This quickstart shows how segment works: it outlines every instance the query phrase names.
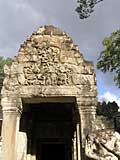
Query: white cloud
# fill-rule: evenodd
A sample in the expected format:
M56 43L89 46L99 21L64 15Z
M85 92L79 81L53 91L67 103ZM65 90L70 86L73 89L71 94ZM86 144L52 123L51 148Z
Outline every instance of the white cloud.
M108 101L112 102L115 101L118 105L120 108L120 97L117 96L113 94L108 91L106 92L98 98L100 100L98 101L103 101L108 102Z

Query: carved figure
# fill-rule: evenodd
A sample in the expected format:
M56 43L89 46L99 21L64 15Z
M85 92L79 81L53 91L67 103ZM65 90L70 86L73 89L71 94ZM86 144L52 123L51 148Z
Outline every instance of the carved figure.
M85 152L87 156L87 157L91 158L95 160L119 160L120 158L120 136L117 132L110 130L100 130L95 132L94 132L88 135L86 139L86 145Z

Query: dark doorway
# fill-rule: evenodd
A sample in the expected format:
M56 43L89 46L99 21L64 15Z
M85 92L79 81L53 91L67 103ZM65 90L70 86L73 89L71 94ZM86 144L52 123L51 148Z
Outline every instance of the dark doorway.
M65 155L65 145L63 144L53 144L49 143L51 144L42 144L41 146L41 150L39 154L39 150L37 147L37 153L38 157L37 155L37 160L66 160ZM41 156L40 158L40 154L41 152Z
M55 103L49 102L51 103L45 102L41 102L43 103L35 103L25 104L25 106L21 117L20 126L20 131L25 132L27 137L27 154L32 155L36 157L36 160L72 160L72 150L73 144L74 132L76 128L75 111L75 103Z

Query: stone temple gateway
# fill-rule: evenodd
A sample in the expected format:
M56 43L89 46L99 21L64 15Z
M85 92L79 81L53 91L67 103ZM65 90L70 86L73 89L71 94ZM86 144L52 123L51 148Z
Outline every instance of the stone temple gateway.
M1 94L1 102L3 114L2 135L2 159L5 160L53 160L84 160L85 137L94 127L94 122L96 114L96 106L97 102L96 95L97 97L96 81L92 63L84 60L82 55L70 37L59 29L53 26L47 26L43 27L40 27L37 32L34 32L21 46L16 57L14 59L11 66L4 66L4 72L5 76Z

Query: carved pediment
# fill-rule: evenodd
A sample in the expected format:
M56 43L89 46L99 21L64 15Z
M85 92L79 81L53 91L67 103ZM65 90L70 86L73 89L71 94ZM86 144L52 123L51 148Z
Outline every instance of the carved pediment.
M21 84L28 85L72 85L73 83L72 77L73 75L73 70L71 64L74 65L78 65L83 61L83 57L82 56L79 52L76 46L73 44L72 39L63 32L56 28L52 26L46 26L41 28L29 38L27 39L21 47L19 51L18 58L18 62L20 63L24 63L23 66L24 82L19 81Z
M11 66L12 67L5 68L5 73L4 86L5 90L10 91L21 92L20 90L21 86L38 86L38 88L44 86L68 86L86 85L88 91L89 90L91 89L91 82L89 82L89 88L88 85L88 81L91 81L91 78L87 78L88 80L86 81L85 75L88 74L93 78L93 74L92 65L89 63L86 64L81 53L79 52L78 48L73 42L71 38L64 32L63 32L57 28L52 26L46 26L44 27L40 27L37 32L34 32L21 46L19 50L18 55L15 59ZM82 87L78 86L78 89Z

